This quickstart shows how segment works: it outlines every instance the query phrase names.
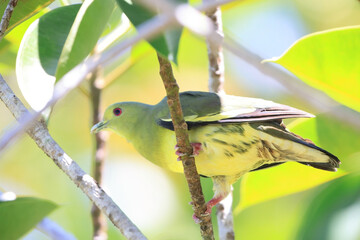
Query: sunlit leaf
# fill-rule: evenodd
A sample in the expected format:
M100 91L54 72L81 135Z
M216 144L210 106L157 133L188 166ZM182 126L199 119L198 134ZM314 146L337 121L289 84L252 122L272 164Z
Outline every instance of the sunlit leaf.
M293 73L308 84L325 92L338 101L358 111L360 111L360 43L360 26L354 26L352 27L341 28L307 35L296 42L281 56L267 61L278 63Z
M104 36L108 34L114 30L121 24L123 23L122 15L123 13L119 6L115 3L115 0L114 1L114 9L110 16L109 17L106 27L101 35Z
M23 1L19 0L10 20L9 25L6 32L7 33L10 31L19 24L34 15L54 1L55 0L31 0ZM5 1L0 1L0 8L1 16L4 11L9 1L10 0L3 0Z
M156 36L149 40L149 42L155 49L158 52L173 62L177 63L177 57L180 39L182 31L182 28L174 28L166 30L163 34ZM133 1L121 0L117 0L117 2L123 11L134 25L137 27L141 24L154 17L156 14L141 5L136 3ZM188 0L177 0L178 3L186 3Z
M360 235L358 230L359 224L360 202L359 203L360 191L360 174L351 174L337 179L329 183L326 188L314 196L311 202L309 202L309 207L306 212L299 232L297 235L297 239L357 239ZM350 231L355 232L359 235L351 238L346 237Z
M23 198L17 198L16 200L10 201L0 202L0 233L1 239L12 240L18 239L26 233L32 229L47 215L55 209L58 206L52 202L45 200L35 198L25 197Z
M81 5L77 4L68 6L57 8L44 15L38 20L32 23L26 32L21 43L19 51L17 56L16 71L19 87L26 100L34 110L41 110L52 96L55 80L55 74L61 52L73 22Z
M115 3L114 0L86 0L82 5L71 28L60 57L56 73L56 78L58 81L61 77L87 57L94 48L106 26L109 18L115 7Z

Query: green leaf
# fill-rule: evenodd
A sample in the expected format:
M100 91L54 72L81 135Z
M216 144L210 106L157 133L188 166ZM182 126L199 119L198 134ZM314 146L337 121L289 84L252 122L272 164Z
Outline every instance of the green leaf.
M298 234L296 239L358 239L359 235L354 238L346 238L343 234L349 232L349 227L352 228L358 229L359 208L360 186L360 174L357 173L341 177L329 183L325 189L316 194L309 204L309 207L306 212ZM351 206L356 206L356 212L355 208L351 209ZM337 236L340 232L343 236ZM356 231L358 235L360 231Z
M358 111L360 111L360 43L360 26L353 26L351 27L341 28L307 35L296 42L280 57L272 59L266 61L274 62L281 65L293 73L306 83L325 92L334 99Z
M56 73L56 79L58 80L69 71L87 57L94 48L98 40L103 32L112 13L115 7L115 3L114 0L86 0L82 5L71 28L60 57Z
M177 57L179 45L180 38L182 33L182 28L175 28L167 30L163 33L156 36L149 40L149 42L154 48L158 52L173 62L177 63ZM144 7L138 4L128 0L117 0L117 2L123 11L135 27L137 27L141 24L157 15ZM182 3L187 3L187 0L178 0L175 2Z
M13 240L18 239L22 236L27 232L34 228L40 221L58 206L52 202L45 200L36 198L24 197L22 198L17 198L16 200L10 201L0 202L0 227L1 239Z
M7 29L6 34L19 24L37 13L54 1L55 0L29 0L25 1L18 1L18 3L14 10ZM9 1L10 0L3 0L5 1L0 1L0 9L1 15L3 14L6 8Z
M25 33L21 43L17 58L16 71L19 87L26 100L34 110L41 110L51 98L53 94L53 90L55 81L55 74L56 70L63 46L78 11L81 5L77 4L68 6L57 8L45 14L38 20L32 23Z

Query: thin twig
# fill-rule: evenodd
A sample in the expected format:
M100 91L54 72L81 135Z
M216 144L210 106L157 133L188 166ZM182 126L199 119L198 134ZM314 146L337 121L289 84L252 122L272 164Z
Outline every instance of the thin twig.
M216 42L212 41L207 37L206 39L208 55L209 63L209 79L208 84L210 92L215 92L220 94L224 94L225 68L223 52L222 45ZM219 240L234 240L235 238L234 230L233 225L232 202L232 191L226 198L216 205L216 212L219 235ZM217 7L212 9L205 12L208 17L210 18L214 25L214 31L221 36L224 36L223 30L222 19L222 13L220 7ZM213 0L203 0L204 4L205 3Z
M52 159L57 166L83 191L94 204L103 211L103 212L121 232L127 239L147 239L140 231L128 218L122 211L105 192L95 181L91 176L87 174L79 167L77 163L70 158L50 135L44 121L40 120L33 123L27 130L28 135L32 138L41 150ZM29 114L28 111L21 101L17 97L7 84L0 74L0 98L17 120L22 119L24 115Z
M53 240L76 240L76 238L71 234L67 232L60 226L55 222L51 220L48 218L44 218L42 221L37 224L36 229L40 231Z
M206 39L207 45L209 64L209 92L224 93L224 80L225 82L224 73L225 69L224 62L224 58L221 44L218 44L212 41L207 37ZM221 17L222 15L220 7L217 7L206 12L206 15L211 19L214 24L214 31L218 33L219 35L223 36L222 18ZM210 0L204 0L205 3Z
M93 175L96 182L102 187L102 178L105 160L106 150L105 152L106 135L107 133L103 131L98 133L94 135L93 160ZM101 93L102 89L99 86L102 79L102 68L98 67L92 74L89 82L90 86L91 95L92 121L91 126L101 121L101 112L100 107ZM91 211L93 227L93 240L107 240L107 223L105 218L100 209L94 204Z
M10 0L5 10L1 20L0 27L0 41L4 36L8 27L13 11L16 6L18 2L18 0Z
M200 182L200 178L197 171L194 157L192 157L193 151L189 141L187 125L184 119L179 97L179 88L173 74L171 64L169 61L158 54L158 59L160 66L160 73L167 95L167 100L173 124L179 151L185 155L181 157L184 169L184 172L188 185L191 196L195 214L201 221L200 224L201 234L204 239L214 239L213 228L210 214L204 214L207 208L205 202Z

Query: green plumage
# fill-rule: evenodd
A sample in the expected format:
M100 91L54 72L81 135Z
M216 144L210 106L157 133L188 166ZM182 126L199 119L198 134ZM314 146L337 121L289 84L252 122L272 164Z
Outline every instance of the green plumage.
M180 98L185 120L188 124L190 141L201 144L201 149L195 159L199 174L213 178L215 195L209 206L210 210L213 205L228 194L232 184L241 176L247 172L282 163L288 161L294 161L325 170L334 171L340 166L338 158L326 151L318 147L310 141L288 131L282 123L282 118L313 117L313 115L291 107L260 99L240 97L204 92L184 92L180 94ZM150 105L133 102L124 102L110 105L105 112L104 120L93 127L92 131L96 132L102 129L110 129L123 136L131 142L140 154L152 162L167 169L178 172L182 172L182 165L177 161L174 148L176 141L166 99L165 97L161 102L155 105Z

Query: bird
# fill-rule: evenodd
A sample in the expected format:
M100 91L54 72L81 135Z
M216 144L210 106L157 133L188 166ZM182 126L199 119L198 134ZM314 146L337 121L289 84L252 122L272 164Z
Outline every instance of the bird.
M334 155L316 145L310 140L289 131L283 123L283 119L294 118L311 118L315 115L289 106L258 98L253 98L197 91L186 91L179 94L183 115L188 127L189 138L192 146L197 170L200 176L212 178L214 195L207 203L206 214L211 214L211 209L232 191L232 185L242 176L246 173L282 164L288 161L292 161L326 171L336 171L340 163L339 159ZM136 102L121 102L110 105L105 111L103 120L92 127L91 132L96 133L104 129L112 131L127 139L143 157L157 165L174 172L183 172L183 167L180 161L176 161L177 157L182 155L177 148L173 124L167 103L167 96L157 104L152 105ZM196 216L192 216L196 222Z

